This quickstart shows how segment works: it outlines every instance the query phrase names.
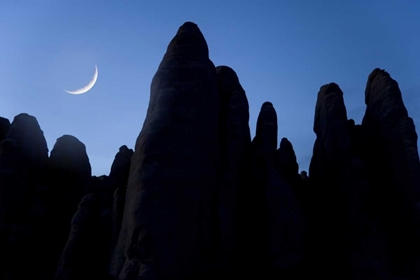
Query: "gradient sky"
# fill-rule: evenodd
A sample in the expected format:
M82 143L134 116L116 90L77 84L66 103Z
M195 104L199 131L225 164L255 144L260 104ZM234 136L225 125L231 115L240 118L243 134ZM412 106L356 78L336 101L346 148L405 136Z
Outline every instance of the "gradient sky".
M270 100L274 105L278 116L279 138L286 137L293 143L301 170L307 170L311 156L315 135L312 130L316 98L319 88L326 83L335 82L343 89L348 116L360 124L365 110L364 93L368 75L376 67L386 69L398 82L410 115L420 128L419 100L420 86L420 0L346 1L316 1L246 0L178 1L68 0L0 0L0 115L12 120L15 115L25 112L36 117L45 135L50 152L57 138L65 134L74 135L86 145L94 175L108 174L115 155L121 144L133 148L144 121L149 100L151 81L170 41L180 25L189 20L197 23L208 43L211 59L215 65L228 65L236 71L250 103L250 134L255 135L255 124L262 103ZM73 90L88 84L93 74L95 63L99 70L99 77L93 89L84 95L72 95L65 93L62 89Z

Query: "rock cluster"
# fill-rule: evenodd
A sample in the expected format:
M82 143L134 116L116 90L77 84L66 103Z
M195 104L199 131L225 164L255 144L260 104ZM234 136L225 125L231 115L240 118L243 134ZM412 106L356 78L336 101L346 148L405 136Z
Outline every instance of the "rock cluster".
M7 119L1 118L0 122L3 139L0 144L0 257L3 261L0 271L0 279L53 279L55 274L61 275L65 266L66 280L72 275L70 271L77 271L83 259L96 272L91 260L86 257L96 253L94 260L106 257L101 250L88 249L93 245L84 245L77 239L86 240L88 229L82 228L83 234L73 228L93 216L93 220L88 222L88 227L95 229L95 235L90 237L89 241L99 242L103 236L111 236L112 222L118 223L117 216L111 218L113 203L113 192L125 188L132 151L125 146L121 147L112 168L111 174L102 180L91 176L91 168L84 144L73 136L65 135L59 138L49 156L46 140L35 117L25 114L17 115L11 124ZM74 214L79 203L85 195L95 198L103 211L95 217L92 210ZM107 228L98 226L102 216L106 216L105 221ZM85 210L85 198L78 208ZM103 248L104 241L95 248ZM102 270L106 272L106 262ZM77 275L78 280L84 278ZM74 256L77 260L70 260Z
M120 279L226 279L237 278L274 279L420 279L420 167L415 126L404 105L398 85L385 70L375 69L369 76L365 91L366 112L361 125L348 118L342 91L335 82L320 87L316 104L313 129L316 135L309 171L300 173L292 143L283 137L278 145L278 137L281 133L274 104L264 102L258 115L255 137L250 139L248 99L234 70L226 66L215 67L210 59L207 43L197 25L186 21L172 39L152 81L149 108L134 151L125 146L120 147L108 176L93 177L85 145L74 136L66 135L59 137L49 156L46 142L36 118L26 114L17 115L11 124L7 119L0 118L0 256L4 265L0 270L0 279Z

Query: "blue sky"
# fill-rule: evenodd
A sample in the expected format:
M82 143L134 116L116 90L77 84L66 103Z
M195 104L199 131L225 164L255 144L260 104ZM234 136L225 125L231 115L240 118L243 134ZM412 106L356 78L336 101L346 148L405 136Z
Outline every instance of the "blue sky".
M236 71L250 103L250 128L253 136L259 110L263 102L272 101L278 114L279 138L286 137L293 143L301 170L308 170L315 136L312 129L317 92L325 83L336 82L343 91L349 117L360 123L365 110L364 91L368 75L376 67L385 69L398 81L409 113L419 128L420 58L420 0L349 1L307 1L256 0L168 1L52 0L1 0L0 8L0 115L12 120L15 115L25 112L35 116L43 129L50 151L57 139L64 134L74 135L86 145L94 175L108 174L115 154L124 143L132 149L143 124L149 99L151 81L170 41L180 25L189 20L197 23L208 43L211 59L215 65L228 65ZM99 70L98 80L92 90L82 95L66 94L62 89L73 90L88 84L93 74L95 63Z

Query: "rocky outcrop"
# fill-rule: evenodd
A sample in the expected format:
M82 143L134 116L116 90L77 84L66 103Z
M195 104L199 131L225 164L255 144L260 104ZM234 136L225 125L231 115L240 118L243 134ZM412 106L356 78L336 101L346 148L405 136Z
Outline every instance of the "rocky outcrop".
M315 110L314 131L317 136L313 151L313 156L310 165L310 178L313 184L317 189L313 191L312 195L319 205L316 209L312 204L313 211L310 218L311 244L310 252L315 260L314 267L329 272L327 277L331 277L341 270L349 270L347 261L341 261L348 259L349 248L345 247L350 243L346 225L347 218L346 214L345 191L353 184L349 181L351 174L350 166L352 155L348 126L347 112L344 104L343 93L336 83L331 83L321 87L319 92ZM320 268L323 263L333 263L333 269ZM328 236L324 232L329 232Z
M109 176L92 177L89 181L91 193L83 197L77 211L73 217L71 224L71 228L66 245L61 255L55 279L59 280L64 279L68 280L73 279L90 279L94 278L103 279L112 279L108 272L109 263L113 249L117 240L121 225L122 213L125 200L125 192L131 157L134 150L128 149L125 145L120 147L119 151L116 155Z
M300 175L302 180L308 180L309 178L306 171L301 171Z
M124 210L124 207L126 199L126 192L131 162L131 159L134 153L132 149L127 149L129 148L124 145L119 148L119 152L117 153L113 162L109 176L109 182L110 188L114 191L113 196L113 202L111 214L112 216L112 248L116 245L120 231L121 227Z
M215 207L214 203L218 179L217 172L220 163L218 117L220 104L215 67L209 59L207 44L196 24L188 22L181 26L169 45L166 53L152 81L149 107L143 127L137 140L135 152L132 159L125 209L122 228L112 269L115 277L122 279L140 278L145 279L167 278L176 279L202 279L209 277L215 262L215 241L212 233L215 229Z
M16 170L19 174L20 179L24 177L28 180L40 180L43 176L42 172L48 156L48 148L42 131L35 117L22 113L15 117L7 133L5 138L2 142L1 147L2 166L6 166L2 170L7 168Z
M111 167L109 178L113 181L112 183L119 187L121 186L125 186L127 183L130 169L131 159L132 156L134 152L125 145L124 145L119 148L119 152L116 155Z
M60 220L63 220L63 224L68 224L76 210L78 204L83 196L90 192L89 182L91 178L91 168L85 145L75 137L70 135L64 135L58 139L52 150L48 160L49 182L51 189L52 196L54 196L56 204L54 208L60 213ZM67 229L65 232L68 233Z
M221 277L233 277L235 269L239 265L238 258L238 247L240 243L240 236L238 218L240 215L237 208L242 206L238 204L238 196L240 196L243 186L247 184L248 171L249 151L251 140L249 125L249 107L247 98L244 90L240 84L236 73L230 68L226 66L220 66L216 68L219 94L221 99L220 124L221 154L221 180L217 192L217 215L218 225L217 246L218 250L217 255L217 274Z
M391 272L413 279L420 277L420 176L420 168L417 144L417 136L413 120L409 117L403 102L401 93L396 81L392 79L388 73L383 70L375 69L369 76L365 93L366 111L362 124L367 134L366 141L369 148L366 152L366 158L369 171L369 182L376 195L375 202L378 208L377 214L387 234L388 247L392 256Z
M91 193L93 185L91 181L91 168L85 145L75 137L70 135L64 135L58 138L52 150L48 159L48 179L50 202L50 208L55 210L50 213L50 221L54 221L53 231L49 232L50 243L49 262L52 266L51 269L55 269L69 234L71 227L70 223L80 201L86 194Z
M49 178L50 184L55 197L58 203L57 207L67 209L71 214L69 220L77 208L80 199L90 191L89 188L88 183L91 177L91 168L85 145L75 137L70 135L63 135L62 137L58 138L52 150L48 160Z
M34 117L27 114L21 114L15 117L5 138L0 144L0 168L1 192L0 213L1 219L17 219L17 216L28 215L28 200L31 200L30 194L32 193L29 182L34 181L39 181L42 175L43 168L48 156L48 150L45 139L37 121Z
M335 171L341 171L340 166L341 162L347 162L348 160L351 142L348 135L347 124L347 115L342 92L336 83L332 83L327 85L322 86L318 94L315 112L314 131L317 136L315 144L309 172L311 179L322 181L327 180L335 181L339 180L330 176L341 177Z
M62 253L55 278L56 280L87 279L106 279L106 267L109 256L109 233L104 227L101 210L101 202L96 194L89 194L84 197L79 205L78 210L74 216L71 223L71 229L67 243Z
M48 155L48 151L45 139L36 118L27 114L19 114L14 119L4 139L0 144L0 257L3 261L0 273L0 279L26 279L30 270L35 276L40 269L40 262L36 259L26 266L27 270L21 270L21 259L24 251L28 258L34 258L40 248L39 229L45 225L46 219L45 187L42 183L45 163Z
M50 169L54 176L61 177L55 174L61 173L59 175L67 176L73 180L84 180L91 177L91 168L85 145L81 142L75 137L70 135L63 135L62 137L58 138L51 152L49 159L49 163Z
M9 131L10 125L10 121L6 118L0 117L0 142L5 138L8 131Z
M376 141L368 141L369 135L373 130L364 122L362 126L356 125L353 120L347 120L342 91L334 83L321 87L318 97L315 119L314 130L317 136L310 168L310 178L317 190L311 195L323 206L317 207L312 206L313 211L311 220L312 253L317 255L313 258L320 262L332 264L338 270L321 268L322 271L329 271L328 277L332 277L341 271L349 271L348 279L387 279L395 276L388 238L389 232L381 221L381 213L385 205L381 206L380 199L384 194L383 185L377 189L379 178L372 180L368 177L377 173L372 169L373 165L380 166L382 161L379 157L371 157L378 144ZM321 263L314 262L315 267L322 267ZM326 236L324 232L331 232L332 236ZM321 248L324 254L319 254Z
M290 141L286 138L282 138L279 149L277 149L276 153L275 164L278 171L283 177L290 187L295 187L298 185L300 181L299 168L293 146Z
M301 210L291 189L276 167L277 129L277 114L271 102L265 102L262 106L257 122L256 135L252 142L252 181L253 190L249 194L249 198L254 206L249 214L249 218L256 230L249 233L255 243L249 246L252 255L260 256L258 260L254 260L249 264L259 269L249 271L250 275L263 279L277 277L290 279L302 276L299 272L302 267L305 253L303 246L304 225Z

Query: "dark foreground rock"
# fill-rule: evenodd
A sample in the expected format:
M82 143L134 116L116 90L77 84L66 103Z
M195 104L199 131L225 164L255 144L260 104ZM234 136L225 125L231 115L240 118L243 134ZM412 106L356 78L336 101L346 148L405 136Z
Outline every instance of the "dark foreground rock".
M218 89L221 101L220 122L221 164L221 180L217 189L217 222L218 226L217 245L217 276L234 277L235 271L241 264L239 260L238 251L241 235L238 218L241 214L238 210L241 206L238 202L238 198L243 190L243 186L246 185L249 167L249 151L251 142L249 124L249 107L247 98L244 90L240 84L237 75L230 67L224 66L218 66L216 69L217 75Z
M84 279L112 279L108 271L109 264L113 250L115 246L121 226L122 212L124 208L125 196L119 195L125 192L130 166L130 162L133 151L124 145L120 147L119 151L116 155L109 176L92 177L89 181L91 188L91 193L83 197L77 211L74 215L71 222L71 229L64 249L61 255L55 279L59 280Z
M10 121L8 119L1 117L0 118L0 142L5 138L8 131L10 127Z
M217 79L214 64L209 60L207 44L196 24L188 22L181 26L169 45L166 53L152 81L150 103L143 127L137 140L135 152L133 156L127 192L127 198L121 232L112 269L113 276L123 279L141 278L146 279L203 279L210 276L216 263L215 237L212 233L216 230L215 219L216 208L214 203L218 178L217 172L220 164L219 137L219 117L220 100L217 88Z
M43 180L45 173L45 166L48 155L48 148L42 131L35 117L25 114L20 114L15 117L6 134L5 138L0 144L0 257L3 261L0 272L0 279L24 279L30 275L29 270L33 274L43 273L41 266L43 262L37 257L42 247L42 233L47 223L47 202L45 198L45 187ZM27 265L25 270L21 269L21 260L24 251L28 258L35 260ZM3 122L7 124L8 120Z
M304 222L301 209L290 187L277 167L276 155L277 151L277 114L271 102L265 102L262 106L258 117L255 137L252 142L251 159L251 182L248 186L247 195L248 205L252 205L246 213L248 218L248 224L253 224L252 228L247 227L249 244L244 248L252 255L260 257L258 259L244 260L249 268L247 275L263 279L274 279L278 278L297 279L302 276L301 272L305 255L304 248Z
M365 93L366 111L362 124L367 133L366 141L369 148L366 152L366 160L369 171L368 180L376 195L375 200L377 207L377 213L380 223L387 235L387 242L391 258L390 269L392 273L407 278L416 279L420 278L420 166L417 145L417 135L413 121L409 116L402 99L401 93L396 81L392 79L388 73L383 70L375 69L369 76Z
M61 253L64 247L71 228L70 223L79 203L83 196L91 192L90 186L91 174L91 168L85 145L75 137L70 135L64 135L58 138L50 154L48 161L48 180L51 209L55 209L50 214L50 220L54 221L54 229L50 234L50 263L55 262L54 268L57 264Z

